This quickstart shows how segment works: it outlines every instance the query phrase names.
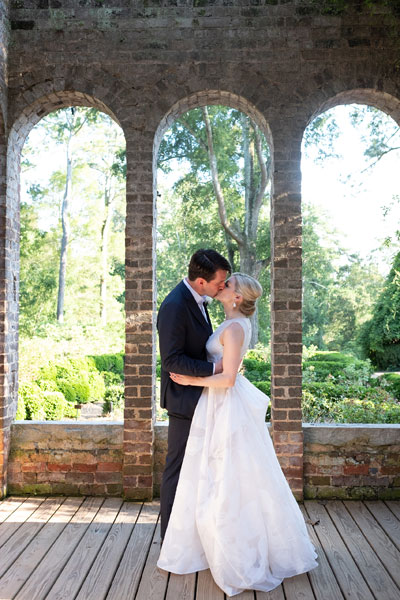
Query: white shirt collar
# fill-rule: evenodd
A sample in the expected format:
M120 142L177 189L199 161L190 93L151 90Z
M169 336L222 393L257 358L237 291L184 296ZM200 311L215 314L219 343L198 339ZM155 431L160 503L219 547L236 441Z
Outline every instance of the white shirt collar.
M197 304L203 304L203 302L207 301L208 297L209 296L204 296L200 295L197 291L192 288L189 283L187 278L183 278L183 282L190 291L192 294Z

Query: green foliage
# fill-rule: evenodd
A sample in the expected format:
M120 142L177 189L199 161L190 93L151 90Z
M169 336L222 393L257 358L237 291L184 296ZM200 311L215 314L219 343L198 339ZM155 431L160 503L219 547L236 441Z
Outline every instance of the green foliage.
M120 380L123 380L124 370L124 353L120 352L120 353L109 354L95 355L88 357L94 360L94 365L99 372L104 372L104 375L111 373L119 375Z
M353 356L337 352L313 352L308 353L313 357L303 362L303 397L302 402L303 418L304 422L373 423L400 423L400 402L395 399L399 397L400 387L400 376L395 374L388 374L383 378L373 378L371 365L369 361L360 361ZM270 364L254 356L249 359L247 354L244 363L246 377L259 389L270 397L270 380L266 374L270 374Z
M303 418L304 422L326 422L349 423L400 423L400 403L395 400L387 391L378 388L372 389L362 398L346 397L337 400L336 398L329 399L325 396L315 395L307 389L303 390L303 398L302 402Z
M261 360L255 357L253 358L249 358L245 357L243 361L243 365L245 369L245 373L246 377L252 381L261 381L271 378L271 364Z
M17 418L56 420L66 418L73 418L77 417L77 411L74 407L76 403L97 402L104 401L103 413L111 412L111 407L122 409L124 402L124 353L119 353L78 357L67 357L57 360L48 360L41 366L30 373L31 379L20 384L20 389Z
M260 210L245 211L245 203L261 183L261 170L256 145L256 133L250 119L241 112L225 106L211 106L206 108L210 118L219 183L224 199L228 224L244 241L241 246L222 226L210 168L205 119L202 108L191 110L175 121L161 142L158 157L159 177L158 210L157 270L158 305L187 272L187 267L191 254L200 247L212 247L228 257L234 270L243 270L257 276L265 292L259 304L260 333L264 344L269 340L269 267L270 253L269 216L268 212L269 194L265 194ZM214 323L222 322L223 312L218 302L213 302L210 308L210 316ZM245 174L244 155L249 156L252 166L250 187ZM265 139L261 136L262 163L269 160L269 150ZM166 177L175 167L179 174L171 188L170 180ZM266 259L259 274L252 272L257 262ZM249 140L249 152L245 151L245 138ZM246 224L250 214L255 215L250 225ZM244 236L245 226L248 232Z
M19 397L21 397L25 408L25 418L28 420L45 420L44 399L43 391L36 383L32 382L30 383L24 383L19 386Z
M17 411L16 420L26 419L29 420L60 420L68 417L72 418L76 417L76 409L66 399L60 391L49 391L41 387L35 382L21 384L19 390L18 409Z
M382 379L388 383L388 387L394 396L400 401L400 374L396 373L385 373L387 374L383 375L381 379Z
M124 385L120 378L117 374L111 373L103 373L104 378L106 386L104 399L103 412L104 414L111 413L115 409L122 409L124 405Z
M112 272L114 262L120 263L124 257L125 197L125 143L122 131L109 116L95 109L73 107L53 112L40 121L32 131L24 147L22 159L24 168L22 179L21 234L20 332L25 336L46 335L47 326L56 324L56 314L61 236L60 211L66 184L66 151L70 134L74 138L73 151L72 189L68 210L70 234L67 252L67 267L64 321L81 325L97 324L100 311L100 275L102 271L101 232L107 205L110 216L107 247L109 259L105 280L107 288L107 323L113 327L115 322L123 322L123 305L119 300L124 288L124 274ZM55 165L45 178L36 167L47 162Z
M28 417L26 417L26 412L25 401L24 396L20 393L19 392L18 400L16 416L15 415L15 420L24 420Z
M378 368L387 369L400 368L400 251L394 258L392 267L388 276L385 282L383 290L374 308L372 319L365 323L360 335L360 339L365 353Z
M69 403L61 392L53 391L44 391L43 394L44 401L43 406L46 420L60 420L69 416L76 417L76 409Z
M371 315L371 308L378 297L383 285L383 279L374 265L369 264L356 255L347 255L347 264L338 266L346 253L338 241L338 232L331 229L326 218L313 207L305 205L303 215L303 284L304 288L303 309L303 344L307 346L314 345L320 349L334 350L339 349L357 353L360 349L357 340L358 334L363 324Z
M36 383L43 389L55 391L59 390L70 404L94 402L103 400L105 392L104 380L102 376L96 368L95 360L91 357L79 357L75 358L64 359L61 363L55 363L51 362L46 366L40 368Z

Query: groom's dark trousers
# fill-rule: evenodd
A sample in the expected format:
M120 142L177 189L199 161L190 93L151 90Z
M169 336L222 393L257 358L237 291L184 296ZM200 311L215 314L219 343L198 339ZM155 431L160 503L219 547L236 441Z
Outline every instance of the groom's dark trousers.
M193 415L203 388L195 386L182 386L172 381L169 376L170 372L188 375L208 376L213 374L213 364L207 361L205 345L212 332L211 321L205 319L192 294L182 281L166 297L160 307L157 320L161 361L161 390L160 405L168 411L169 418L168 449L161 487L161 538L163 539L166 531L172 507Z

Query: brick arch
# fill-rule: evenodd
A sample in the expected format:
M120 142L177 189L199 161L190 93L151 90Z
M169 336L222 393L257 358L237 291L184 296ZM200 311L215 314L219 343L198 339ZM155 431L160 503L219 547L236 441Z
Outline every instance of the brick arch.
M248 115L254 121L264 134L266 138L272 154L273 146L273 140L271 130L262 112L251 102L243 96L229 91L217 90L203 90L184 97L179 100L165 113L158 126L154 140L154 155L153 160L156 160L158 151L159 145L165 132L170 128L173 122L186 112L193 109L208 105L223 105L240 111Z
M386 92L375 89L367 88L359 88L340 92L328 98L320 104L310 117L307 125L320 114L338 105L353 104L363 104L375 107L393 118L400 127L400 98Z
M31 129L44 117L51 112L70 106L79 106L94 107L107 114L119 124L119 120L110 108L102 101L86 93L74 90L61 90L40 97L23 109L13 123L9 134L7 146L2 144L5 135L0 130L0 166L8 168L2 170L0 182L1 213L0 246L0 254L3 265L0 269L4 274L0 281L0 295L3 299L0 310L0 344L3 349L2 355L4 367L0 366L0 436L0 495L5 493L7 482L6 470L1 470L1 465L7 463L11 425L16 413L18 397L18 341L19 253L20 223L19 214L20 184L20 160L22 148ZM4 157L1 151L4 147Z
M109 107L104 102L97 98L86 93L78 91L72 89L52 92L46 95L41 96L32 103L23 109L12 125L10 132L8 145L9 153L21 152L24 143L30 131L39 121L50 113L60 109L73 106L90 107L96 108L110 116L118 125L121 125L117 117Z

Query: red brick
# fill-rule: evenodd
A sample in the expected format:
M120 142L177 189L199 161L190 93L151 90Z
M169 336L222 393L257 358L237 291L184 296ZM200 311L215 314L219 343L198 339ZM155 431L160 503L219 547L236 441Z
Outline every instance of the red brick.
M361 464L359 465L344 465L343 467L343 471L344 475L369 474L369 465L367 464Z
M100 462L98 463L97 464L97 471L100 472L104 471L109 472L117 472L122 471L122 462Z
M96 471L97 470L97 466L96 464L78 463L73 463L72 466L72 470L89 473L92 472L92 473Z
M301 430L302 428L302 423L299 421L273 421L273 426L274 430L281 431L294 431Z
M56 471L67 472L71 470L71 466L70 464L56 463L47 463L47 470L51 472Z
M110 472L106 471L104 472L96 472L95 477L95 482L98 483L105 483L109 484L116 483L122 483L122 472Z

